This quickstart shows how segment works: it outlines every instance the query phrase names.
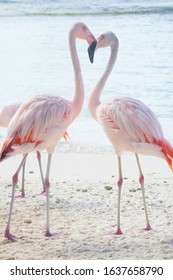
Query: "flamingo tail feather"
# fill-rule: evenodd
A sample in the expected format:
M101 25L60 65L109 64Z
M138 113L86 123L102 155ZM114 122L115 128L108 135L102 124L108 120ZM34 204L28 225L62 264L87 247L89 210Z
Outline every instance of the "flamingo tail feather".
M4 160L6 158L7 154L13 151L12 146L14 143L14 139L12 138L9 138L5 139L2 145L2 147L0 151L0 161Z
M162 148L162 152L163 152L166 158L166 160L168 164L172 171L173 171L173 148L171 144L164 138L164 140L163 138L160 142L159 140L160 143L159 143Z

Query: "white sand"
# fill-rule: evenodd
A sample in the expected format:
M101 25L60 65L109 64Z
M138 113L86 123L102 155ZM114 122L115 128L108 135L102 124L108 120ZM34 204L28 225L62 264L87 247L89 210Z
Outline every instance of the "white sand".
M116 230L117 214L117 160L115 155L82 154L60 153L55 153L52 160L51 181L51 193L50 197L51 205L50 213L51 221L51 230L59 234L50 238L44 237L45 219L45 197L38 196L42 188L38 167L34 154L29 155L26 171L26 199L15 199L14 212L12 218L12 233L21 238L18 242L13 243L4 238L4 231L8 217L11 192L11 176L14 172L21 158L20 156L13 158L1 163L0 170L1 193L0 200L0 259L116 259L173 259L173 181L172 172L163 160L152 157L140 157L145 179L145 187L148 210L152 230L148 232L144 231L145 221L141 192L138 180L139 175L134 155L124 154L122 160L124 182L122 192L121 217L122 236L113 236L106 234L111 230ZM45 170L47 155L43 153L43 165ZM20 187L15 192L19 193Z

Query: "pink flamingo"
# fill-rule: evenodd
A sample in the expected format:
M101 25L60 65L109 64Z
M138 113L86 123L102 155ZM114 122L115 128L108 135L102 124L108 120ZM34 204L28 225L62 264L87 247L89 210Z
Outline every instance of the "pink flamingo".
M12 103L5 105L0 111L0 127L2 127L7 128L12 118L15 114L21 105L23 103L16 102L12 102ZM38 151L36 151L39 167L41 178L43 186L43 190L42 190L41 194L45 194L44 180L42 168L41 161L41 153ZM24 182L25 180L25 169L26 161L25 161L22 168L22 183L21 194L16 196L18 198L24 198L25 196ZM66 131L65 134L63 136L66 141L68 140L68 134Z
M13 103L8 104L2 108L1 107L0 114L0 127L4 127L7 128L12 118L16 112L19 108L22 103L15 102L11 102ZM22 183L21 194L16 196L18 198L24 198L25 196L24 184L25 178L25 163L27 162L24 162L22 170ZM39 151L37 151L37 157L39 165L40 172L41 178L43 185L43 190L41 194L44 194L45 190L44 185L44 181L42 168L41 163L41 155Z
M144 189L144 178L140 164L138 154L151 155L162 158L166 160L171 169L173 169L173 149L171 145L164 137L161 126L157 118L151 110L144 104L138 100L126 97L112 98L101 103L100 96L107 80L114 66L117 56L119 43L115 34L111 32L108 32L101 35L97 40L97 44L96 49L107 47L110 47L111 52L108 64L105 71L101 77L94 90L93 90L89 99L89 109L92 116L102 126L105 133L114 148L118 158L118 162L119 178L117 183L118 187L118 204L117 231L113 234L122 234L120 223L120 203L123 180L121 162L121 155L123 151L129 151L135 153L138 167L140 175L139 180L141 186L146 220L146 226L145 230L150 230L151 228L148 217ZM91 62L93 62L94 52L90 47L88 50Z
M69 33L69 44L71 57L74 70L75 86L75 92L72 100L67 100L61 97L49 95L45 96L36 96L28 102L22 104L11 121L8 130L8 135L2 146L0 153L0 160L19 154L25 154L16 172L12 178L12 195L9 216L5 233L5 237L12 241L16 241L19 239L11 234L10 226L11 224L11 218L14 201L15 187L18 180L18 174L24 163L28 154L33 151L47 150L48 158L45 180L46 202L46 226L45 237L53 236L50 231L49 210L49 190L50 186L49 177L52 154L57 143L66 132L67 127L71 124L81 111L84 98L84 89L82 76L76 48L76 38L82 39L87 41L89 45L96 41L90 30L88 28L84 23L76 23L71 29Z

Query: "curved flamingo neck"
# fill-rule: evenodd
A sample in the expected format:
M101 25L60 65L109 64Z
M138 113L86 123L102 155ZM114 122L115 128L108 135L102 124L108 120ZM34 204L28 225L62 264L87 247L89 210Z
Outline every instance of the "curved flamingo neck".
M103 74L93 90L89 99L89 106L90 112L93 117L93 118L97 120L96 112L97 108L100 104L100 97L107 80L112 71L113 68L116 61L117 56L118 48L117 48L113 46L111 48L111 52L109 60L106 68Z
M74 118L79 114L82 108L83 103L84 99L84 88L82 75L81 71L80 64L76 48L76 37L72 29L69 35L69 45L72 62L74 71L75 85L75 89L74 96L72 100L72 102L75 108L74 113Z

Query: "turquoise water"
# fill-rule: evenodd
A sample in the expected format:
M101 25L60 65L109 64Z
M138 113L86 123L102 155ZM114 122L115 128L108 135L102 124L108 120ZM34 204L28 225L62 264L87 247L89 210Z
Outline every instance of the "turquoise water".
M79 20L86 23L96 37L108 30L115 32L119 39L120 45L117 62L103 93L102 100L114 96L130 96L142 100L155 112L161 123L166 137L173 143L173 14L173 1L90 1L31 1L0 1L0 95L1 107L12 101L24 101L26 97L44 93L55 94L70 98L73 94L73 75L68 46L68 32L72 24ZM79 41L77 45L85 84L85 103L81 114L69 129L71 145L61 143L58 149L85 151L105 151L109 150L110 145L98 124L90 116L87 109L87 100L90 93L108 61L109 49L99 50L95 57L95 63L91 65L88 59L86 42ZM2 139L6 133L2 128L1 133Z
M25 0L21 1L15 0L9 1L0 1L0 14L3 16L17 16L40 15L101 15L109 15L138 14L142 14L165 13L169 13L173 11L173 5L172 0L162 1L156 1L144 0L146 1L126 0L121 1L115 0L100 0L102 1L94 0L82 0L84 1L76 0L71 1L63 0Z

